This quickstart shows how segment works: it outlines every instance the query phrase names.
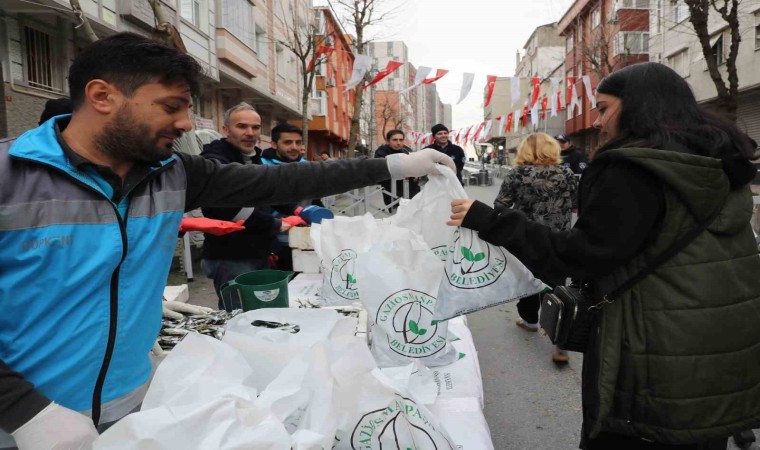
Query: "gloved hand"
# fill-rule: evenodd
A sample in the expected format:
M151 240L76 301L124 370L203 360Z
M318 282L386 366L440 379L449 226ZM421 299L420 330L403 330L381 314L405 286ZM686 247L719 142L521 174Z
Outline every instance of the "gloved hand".
M297 208L295 212L298 216L310 223L320 224L322 220L327 219L333 219L334 215L332 211L327 208L322 207L314 205L311 205L304 208L302 207Z
M30 420L12 433L14 439L19 450L80 449L90 449L98 434L90 418L53 402Z
M287 223L292 226L307 226L307 222L305 220L298 216L289 216L281 218L281 221Z
M456 167L453 160L447 155L434 149L422 149L422 150L408 154L399 153L386 156L386 162L392 179L398 179L437 174L436 164L443 164L456 172Z
M203 217L183 217L180 226L180 232L195 231L200 231L219 236L238 231L246 229L243 225L244 219L236 222L225 221Z
M168 319L177 320L182 320L185 316L182 314L193 315L205 315L214 311L213 309L206 307L188 304L183 302L173 301L163 301L163 317Z

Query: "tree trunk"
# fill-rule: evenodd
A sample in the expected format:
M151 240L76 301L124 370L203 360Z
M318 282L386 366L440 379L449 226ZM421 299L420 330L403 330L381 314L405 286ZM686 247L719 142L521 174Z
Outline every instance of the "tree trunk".
M356 148L360 132L360 117L362 109L363 99L364 84L362 81L356 88L353 114L351 120L348 148L348 157L353 158L356 154Z
M82 22L83 27L86 35L88 39L91 43L98 41L99 38L92 28L90 23L84 12L81 7L79 0L70 0L70 4L72 8L77 14Z
M309 157L309 150L308 146L309 136L309 122L308 115L309 100L310 90L308 91L304 90L302 97L302 121L303 141L303 145L306 150L307 159L314 159Z

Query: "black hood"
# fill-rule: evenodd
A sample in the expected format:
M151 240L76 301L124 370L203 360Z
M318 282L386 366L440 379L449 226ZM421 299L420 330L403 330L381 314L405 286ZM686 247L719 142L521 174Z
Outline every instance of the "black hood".
M227 141L225 137L211 142L208 144L204 145L201 155L207 158L215 159L226 162L234 162L243 163L243 156L242 152ZM255 155L252 155L253 158L258 158L262 151L257 147L255 149Z

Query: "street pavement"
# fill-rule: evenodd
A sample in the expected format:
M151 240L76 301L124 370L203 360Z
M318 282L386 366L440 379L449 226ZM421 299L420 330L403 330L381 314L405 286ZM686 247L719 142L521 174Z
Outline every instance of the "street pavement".
M496 450L527 449L576 449L580 440L581 414L581 378L582 354L570 353L570 363L564 366L557 366L550 360L553 347L549 339L540 332L533 333L522 330L514 324L518 317L514 302L467 315L468 324L472 332L479 358L484 386L485 404L484 411ZM196 260L194 281L189 283L190 302L215 308L217 303L212 284L200 271ZM465 189L471 197L491 205L499 190L500 180L495 179L493 186L469 186ZM167 284L179 284L187 282L183 274L173 271ZM728 450L738 449L731 441ZM381 203L379 196L373 203Z

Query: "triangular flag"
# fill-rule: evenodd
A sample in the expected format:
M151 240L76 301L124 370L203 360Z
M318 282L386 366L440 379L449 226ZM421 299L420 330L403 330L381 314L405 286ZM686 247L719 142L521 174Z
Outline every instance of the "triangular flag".
M312 71L314 67L315 61L322 55L327 55L333 52L334 48L329 46L323 45L319 45L316 50L315 54L309 63L306 71L307 73Z
M501 136L506 133L505 132L505 123L507 122L507 116L509 115L505 115L498 117L499 122L499 126L498 131L499 129L499 134L497 135ZM507 129L509 125L506 125Z
M473 142L478 142L479 138L480 138L481 132L484 128L485 126L485 122L481 122L476 129L475 133L473 135Z
M506 127L505 125L504 131L505 129L505 134L512 132L513 125L514 119L514 113L510 112L507 116Z
M470 93L472 87L475 74L473 73L463 73L463 81L460 93L460 97L457 104L461 103Z
M531 78L532 90L531 102L530 104L532 108L535 105L539 98L540 94L540 87L541 81L539 77L533 77Z
M359 84L364 78L364 77L369 70L371 66L372 62L372 58L366 55L354 54L355 60L353 65L352 74L350 79L344 86L346 91L350 90Z
M567 95L565 104L570 106L574 94L573 90L574 92L575 77L569 76L567 78L567 86L566 84Z
M417 71L415 77L413 84L403 90L399 91L402 95L408 92L422 84L432 69L430 67L420 66Z
M486 123L484 131L482 133L482 139L488 141L491 137L490 135L492 127L492 120L487 120Z
M587 99L588 99L591 106L594 107L595 105L595 100L593 90L592 91L590 76L588 75L583 75L582 78Z
M527 104L523 107L522 114L522 126L523 128L527 127L529 117L529 108Z
M449 71L444 69L437 69L436 74L433 78L428 78L424 79L423 83L425 84L429 84L433 83L441 78L446 75Z
M521 95L520 83L520 79L517 77L512 77L511 80L511 88L512 106L520 99Z
M549 101L549 97L548 96L544 96L541 101L541 119L544 120L546 119L546 115Z
M497 76L489 75L487 77L487 89L488 89L485 102L484 107L488 107L490 103L493 93Z
M539 123L539 103L535 102L532 107L531 110L530 115L531 123L535 130L538 127Z
M396 70L403 65L403 62L396 61L388 61L386 68L378 72L376 76L364 87L366 89L371 86L377 83L392 73Z
M513 132L517 134L521 120L522 109L519 109L514 112L514 124L513 122L514 127Z

